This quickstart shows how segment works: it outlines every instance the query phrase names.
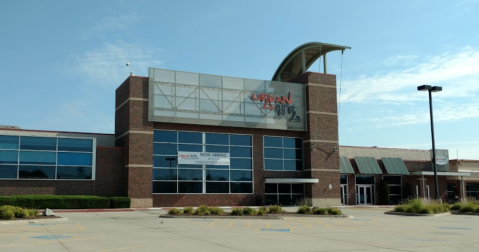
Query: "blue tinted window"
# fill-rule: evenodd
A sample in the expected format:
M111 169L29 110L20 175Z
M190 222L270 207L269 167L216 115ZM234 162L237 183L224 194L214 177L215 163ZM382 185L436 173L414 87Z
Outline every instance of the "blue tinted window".
M299 138L283 138L284 149L285 148L302 148L302 140Z
M206 180L213 181L228 181L229 179L229 171L227 170L206 170Z
M178 142L183 143L193 143L202 144L203 139L202 138L202 133L192 132L179 132L179 138Z
M180 151L197 152L202 152L203 146L201 145L193 145L183 144L179 144L178 146L178 150Z
M17 136L0 136L0 149L18 149L19 137Z
M302 153L301 149L284 149L284 159L302 159Z
M57 164L60 165L74 165L87 166L91 166L92 164L92 154L90 153L79 153L63 152L59 152L58 155L58 160Z
M176 144L162 143L155 143L154 146L153 153L157 155L177 155L177 146Z
M178 180L202 180L203 174L202 176L203 172L202 170L194 169L179 169L178 172Z
M267 147L276 147L280 148L283 147L282 142L282 138L280 137L266 137L265 135L264 140L264 146Z
M153 182L153 193L177 193L177 182Z
M206 144L210 144L225 145L229 145L229 136L226 134L217 134L207 133L205 134L206 140Z
M282 159L283 157L283 149L269 148L265 148L264 151L264 158L271 158Z
M54 179L55 177L55 166L46 166L24 165L20 165L19 168L19 178L26 179Z
M231 185L231 193L252 193L253 191L252 187L252 183L233 182L232 182Z
M231 157L252 157L252 152L250 147L231 147L230 154Z
M73 166L69 166L63 167L59 166L58 168L57 166L57 179L92 179L92 167Z
M250 171L245 170L243 171L233 171L235 170L231 171L231 181L252 181L252 172Z
M23 137L23 135L20 139L20 148L23 150L50 150L55 151L56 149L57 138L37 137Z
M153 159L153 166L156 167L177 167L177 157L171 156L154 156Z
M178 193L202 193L202 187L203 183L201 182L179 182L178 185Z
M153 169L153 180L177 180L177 169Z
M56 163L56 154L55 152L51 152L31 151L21 151L20 154L20 164L51 164L55 165Z
M58 151L73 151L88 152L92 152L93 144L93 140L91 139L77 139L59 138L58 141Z
M229 183L227 182L210 182L206 183L206 193L229 193Z
M250 146L252 145L251 136L247 135L230 135L230 145L237 145L246 146Z
M206 145L206 152L211 152L224 153L228 153L229 151L229 147L227 146L218 146Z
M283 170L283 161L281 160L277 160L267 159L265 160L264 161L265 165L264 169L267 170Z
M252 163L251 159L245 159L231 158L230 161L230 168L233 169L252 169Z
M293 171L297 171L302 170L302 162L299 160L284 160L284 170Z
M0 165L0 179L16 179L17 177L17 172L18 166L16 165Z
M0 164L18 164L18 151L4 151L0 150Z
M167 131L155 130L154 133L154 142L166 142L177 143L177 132L175 131Z

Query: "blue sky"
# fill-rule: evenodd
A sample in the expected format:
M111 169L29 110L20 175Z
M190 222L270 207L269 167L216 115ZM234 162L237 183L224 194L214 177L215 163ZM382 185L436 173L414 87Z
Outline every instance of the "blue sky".
M114 109L115 90L129 74L130 70L125 64L129 60L135 75L147 76L148 67L248 78L269 80L280 63L289 52L301 44L314 41L349 46L353 49L345 51L341 70L341 53L328 54L328 71L337 75L340 105L339 122L340 145L422 149L431 149L428 98L426 92L416 92L416 87L423 84L443 86L443 91L433 94L436 148L449 150L451 159L479 159L479 28L479 1L283 1L279 0L247 1L218 0L186 1L66 1L60 0L24 1L5 0L0 2L0 70L2 77L0 88L1 125L14 125L27 129L114 133ZM321 66L317 62L309 70L317 72Z

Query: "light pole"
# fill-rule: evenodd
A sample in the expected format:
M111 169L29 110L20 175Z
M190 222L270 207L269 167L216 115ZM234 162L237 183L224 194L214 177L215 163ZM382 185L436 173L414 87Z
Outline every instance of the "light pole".
M432 163L434 172L435 186L435 198L439 200L438 186L438 182L436 164L435 146L434 129L433 117L432 100L431 92L438 92L442 91L442 87L438 86L422 85L417 87L418 92L419 91L428 91L429 97L430 120L431 127L432 145Z

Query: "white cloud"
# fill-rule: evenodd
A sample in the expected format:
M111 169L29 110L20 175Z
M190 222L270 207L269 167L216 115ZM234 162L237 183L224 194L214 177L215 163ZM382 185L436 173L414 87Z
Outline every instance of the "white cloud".
M86 52L82 55L75 58L74 65L68 69L72 72L83 75L92 83L100 85L119 85L129 75L130 69L126 66L126 62L130 62L133 72L137 75L142 75L147 76L147 71L148 67L158 67L162 65L161 61L157 59L157 51L145 48L132 44L123 43L115 44L108 43L99 48L96 48Z
M372 76L361 76L354 80L343 80L341 102L364 103L369 103L385 102L400 103L412 101L423 100L425 95L414 91L416 87L423 84L443 86L445 91L449 88L454 91L444 92L436 94L440 97L452 97L471 96L471 93L479 91L479 50L471 47L465 47L460 52L452 53L445 53L435 57L431 57L424 62L416 64L416 66L383 74L379 74ZM396 56L386 60L382 63L397 64L398 60L403 59L410 60L414 58L418 59L420 58L412 55L407 55L403 56ZM382 66L378 63L378 70Z

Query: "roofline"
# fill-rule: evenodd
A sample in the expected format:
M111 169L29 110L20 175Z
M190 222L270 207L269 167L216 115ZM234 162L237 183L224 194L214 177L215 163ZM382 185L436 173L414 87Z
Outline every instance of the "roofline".
M35 132L54 133L62 133L77 134L81 134L98 135L116 135L113 133L100 133L82 132L64 131L59 131L43 130L39 130L21 129L14 129L0 128L0 134L2 130L3 131L20 131L31 132Z

